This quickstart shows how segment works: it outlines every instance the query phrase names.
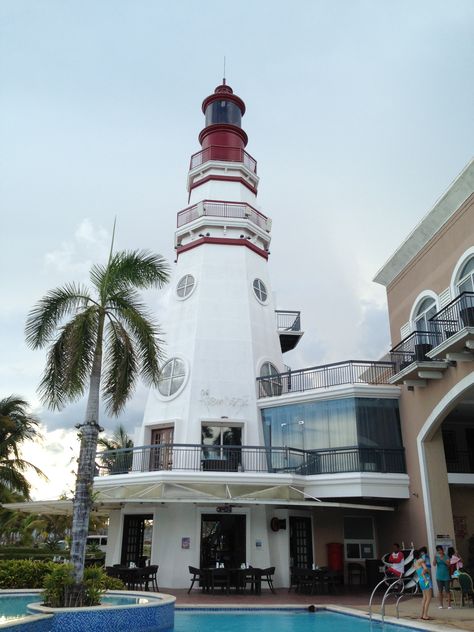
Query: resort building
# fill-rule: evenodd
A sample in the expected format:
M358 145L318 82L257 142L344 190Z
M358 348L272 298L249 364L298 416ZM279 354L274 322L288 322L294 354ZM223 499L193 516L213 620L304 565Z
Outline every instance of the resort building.
M107 564L136 562L143 555L145 526L151 527L151 562L160 566L160 584L169 587L189 586L189 566L208 567L223 564L234 569L246 564L262 568L276 566L275 585L289 586L291 567L330 566L335 572L347 572L348 563L375 559L388 545L383 536L410 494L399 415L400 386L392 383L392 361L347 361L336 364L293 370L284 364L284 353L297 345L303 335L300 311L282 311L273 304L269 260L272 219L257 206L257 162L246 150L247 136L240 124L246 105L224 81L202 104L206 125L199 135L201 150L192 156L188 176L188 207L178 212L175 238L176 258L169 309L163 323L168 356L158 388L151 390L137 447L131 451L98 457L101 473L94 484L99 503L110 512Z
M404 537L419 543L454 543L467 563L469 559L469 538L474 535L474 162L472 160L433 208L422 220L377 274L374 281L386 285L392 343L391 357L395 373L389 382L400 387L399 403L408 472L410 479L410 501L399 504L398 519L393 523L392 538Z

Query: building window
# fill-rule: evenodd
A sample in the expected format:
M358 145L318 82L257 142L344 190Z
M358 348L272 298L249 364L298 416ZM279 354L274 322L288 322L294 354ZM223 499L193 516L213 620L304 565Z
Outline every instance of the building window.
M437 307L436 300L430 296L426 298L422 299L415 313L414 322L414 329L417 331L430 332L432 329L432 324L429 320L437 313Z
M165 363L165 364L162 368L158 384L158 391L164 396L170 396L175 394L180 388L183 385L186 375L185 365L183 361L177 358L174 358Z
M267 299L268 295L268 293L265 284L259 279L255 279L253 283L253 288L255 295L260 302L265 303Z
M461 294L463 292L474 292L474 257L471 257L465 264L462 268L459 276L459 280L457 286L458 294Z
M282 388L281 378L277 369L273 364L269 362L265 362L262 366L260 372L260 377L264 378L260 383L266 396L277 396L281 394Z
M242 439L242 425L226 425L207 423L203 423L201 431L202 457L202 469L208 471L237 471L241 469L242 465L241 449Z
M189 296L192 292L194 288L195 284L195 278L191 275L186 275L182 277L178 283L176 291L179 298L185 298Z
M373 559L375 556L375 543L373 519L367 516L348 516L344 518L344 546L346 559L350 560Z

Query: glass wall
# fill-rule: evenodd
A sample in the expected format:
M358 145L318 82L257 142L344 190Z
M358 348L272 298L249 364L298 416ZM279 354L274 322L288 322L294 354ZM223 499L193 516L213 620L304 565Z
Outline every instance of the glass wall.
M373 398L347 398L332 400L307 402L262 409L262 417L265 445L274 447L279 446L305 450L318 450L332 448L354 447L373 448L402 448L402 441L397 400Z

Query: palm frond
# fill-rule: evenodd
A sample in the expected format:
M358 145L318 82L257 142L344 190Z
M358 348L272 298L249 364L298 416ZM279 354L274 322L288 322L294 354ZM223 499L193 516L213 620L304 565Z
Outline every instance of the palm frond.
M138 299L138 294L132 290L123 290L111 297L108 307L112 310L113 316L126 326L129 332L133 337L136 346L140 375L147 384L156 384L159 377L160 363L163 358L162 348L164 343L160 336L161 332L158 326L147 311L145 307Z
M87 306L91 299L86 288L82 286L71 283L51 291L36 304L30 312L27 319L25 331L27 345L34 349L40 348L49 343L62 319L75 311L81 307Z
M87 384L94 357L94 353L97 342L98 328L98 310L95 306L91 306L84 311L76 315L76 317L66 325L65 342L65 346L67 347L64 380L64 387L67 393L68 399L74 399L82 395Z
M2 460L0 463L0 485L10 491L19 493L29 499L30 485L27 479L23 473L27 468L13 459L11 460Z
M91 271L91 281L98 290L103 302L115 292L128 287L143 289L155 287L161 287L168 282L170 273L168 264L162 256L142 250L124 251L113 254L107 266L94 266Z
M76 316L60 329L59 335L51 347L47 356L45 371L38 390L42 401L49 407L53 409L61 409L69 401L73 401L82 396L87 385L90 368L92 362L97 333L96 307L92 306Z
M105 359L102 393L106 404L106 408L109 413L117 415L122 411L128 398L133 391L138 375L137 360L132 340L123 326L118 322L109 321L107 325Z

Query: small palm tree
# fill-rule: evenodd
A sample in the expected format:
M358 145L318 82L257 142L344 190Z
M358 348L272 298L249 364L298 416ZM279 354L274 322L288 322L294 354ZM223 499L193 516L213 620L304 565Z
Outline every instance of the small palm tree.
M21 447L25 441L39 439L41 435L38 428L40 422L35 416L28 412L28 403L20 397L13 395L0 400L0 502L8 502L13 494L19 494L26 499L29 499L31 486L25 475L28 470L32 470L39 475L46 478L42 471L37 467L21 457Z
M104 437L99 438L98 443L99 446L105 448L106 452L101 454L101 461L106 469L111 473L128 472L133 462L133 452L134 442L129 436L123 424L119 424L113 433L112 438Z
M31 310L26 323L26 342L32 349L49 347L45 371L39 387L41 398L51 409L61 409L67 403L78 399L89 389L84 423L79 425L81 442L73 506L72 543L71 554L74 581L78 590L83 580L85 553L90 511L93 503L92 492L98 436L101 429L98 423L100 392L104 399L108 413L116 415L122 411L140 376L149 384L157 384L162 343L158 326L152 319L140 299L137 290L163 286L168 281L169 273L168 267L162 256L143 251L124 251L115 253L111 250L107 265L93 265L90 274L93 292L83 285L69 284L51 291Z

